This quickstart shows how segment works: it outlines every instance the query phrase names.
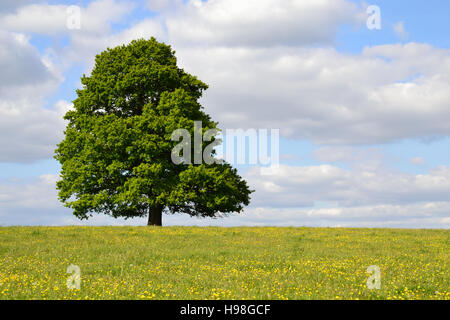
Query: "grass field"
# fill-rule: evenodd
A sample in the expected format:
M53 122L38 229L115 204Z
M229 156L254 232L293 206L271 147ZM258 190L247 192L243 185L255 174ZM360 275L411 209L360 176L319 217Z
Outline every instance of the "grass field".
M450 230L347 229L329 228L257 228L135 227L0 227L0 299L445 299L450 300L449 246L450 242ZM66 282L70 275L66 271L71 263L81 268L81 290L67 288ZM375 264L381 269L381 289L368 289L366 283L369 276L365 269Z

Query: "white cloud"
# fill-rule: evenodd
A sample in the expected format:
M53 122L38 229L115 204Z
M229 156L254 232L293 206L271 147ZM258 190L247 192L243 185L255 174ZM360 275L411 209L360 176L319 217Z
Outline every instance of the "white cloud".
M167 26L172 40L176 43L211 45L242 46L303 45L307 44L330 43L333 39L340 25L347 23L361 23L361 10L353 3L343 0L286 0L282 1L272 0L212 0L207 2L197 1L191 1L167 19Z
M450 50L437 49L425 44L410 43L405 45L386 45L366 48L361 55L342 54L331 48L284 48L274 47L262 49L214 47L210 48L176 48L181 65L188 71L196 75L211 86L202 102L208 110L223 128L279 128L285 137L310 140L320 144L378 144L406 138L418 138L450 135L448 102L450 98Z
M348 208L335 207L314 209L294 208L270 208L264 207L250 208L246 210L244 215L240 216L234 216L221 223L232 226L243 225L265 226L263 225L282 226L305 226L328 227L364 227L403 228L435 228L446 229L450 228L450 221L448 217L450 210L450 202L426 202L422 203L402 205L389 205L363 206Z
M0 13L5 13L13 11L17 9L17 8L30 3L32 1L30 0L2 0L0 8ZM43 0L35 0L34 3L38 3L43 2Z
M0 182L0 226L15 225L47 225L51 226L66 225L145 225L145 219L114 219L105 215L95 215L88 220L79 220L72 214L72 210L64 207L57 199L56 181L60 178L56 175L50 174L45 174L36 178L27 180L15 179L8 181Z
M345 211L350 207L410 204L424 202L447 202L450 191L450 167L438 167L425 174L416 175L407 173L390 171L383 167L354 167L350 169L345 169L330 165L302 166L292 166L282 165L275 175L261 176L257 167L252 169L244 175L251 187L256 190L252 198L252 205L259 207L312 207L323 202L331 203L334 207L341 207Z
M91 70L94 64L94 59L97 54L105 50L109 47L113 47L131 42L132 40L141 38L148 39L153 36L157 38L160 41L164 41L166 36L161 21L157 18L152 19L145 19L122 31L116 33L100 35L96 34L74 33L71 38L71 44L59 53L64 61L76 62L80 61L86 63L86 68L88 74Z
M52 73L49 67L45 65L37 50L29 44L29 40L25 35L17 33L8 33L0 30L0 68L2 71L0 77L0 91L2 98L9 93L11 87L42 85L42 83L50 82L55 80L56 75Z
M43 108L41 97L32 97L31 93L27 93L29 96L7 101L0 99L0 148L2 151L0 155L0 162L29 163L41 159L47 159L52 157L56 148L56 144L61 140L65 124L62 118L70 104L65 101L59 101L51 109Z
M66 10L67 6L61 5L32 4L27 6L21 7L15 13L11 13L0 18L0 25L6 30L12 30L18 32L33 32L43 34L55 34L69 31L66 26L67 15Z
M147 0L147 7L152 11L161 13L162 12L166 13L168 12L175 11L183 5L183 0Z
M0 67L2 71L0 75L0 148L0 162L30 162L37 159L48 158L52 156L58 138L61 138L64 125L62 116L69 103L61 101L51 108L45 108L43 103L44 97L56 89L61 80L61 76L51 63L42 59L36 49L29 44L28 40L24 35L4 32L0 32Z
M398 37L399 37L403 40L405 40L409 37L409 33L406 30L403 22L397 22L393 27L394 31Z
M97 39L108 34L110 24L129 12L132 5L109 0L101 0L93 2L81 10L82 18L82 29L72 34L74 39L85 39L86 43L79 44L75 41L74 45L62 51L51 47L47 51L49 56L42 56L30 43L29 33L36 33L52 35L71 31L66 28L67 6L63 5L33 4L18 8L17 12L0 15L0 26L6 31L0 31L0 67L2 71L0 75L0 147L2 151L0 155L0 162L30 162L40 159L51 158L58 142L62 139L62 133L65 125L62 117L70 106L68 102L62 100L51 106L46 106L45 101L58 87L62 82L61 69L70 66L70 62L78 61L83 53L83 47L93 58L97 52L92 50L104 50L107 43L113 43L118 38L126 36L133 37L150 29L149 23L139 23L136 28L117 34L115 38L105 37L106 41L102 42ZM91 50L85 48L91 46Z
M80 30L70 29L66 25L71 13L67 11L69 5L32 4L20 7L13 13L9 13L0 17L0 26L5 30L17 32L28 32L47 35L65 34L74 31L82 33L93 33L100 34L109 31L110 23L118 21L132 9L133 5L129 3L116 2L115 0L98 0L91 3L86 7L80 7L81 12L81 26Z
M18 181L0 184L1 208L10 207L20 207L28 209L33 208L39 208L43 210L54 208L58 205L55 189L57 177L56 175L45 174L40 176L34 181L26 183L21 183Z
M83 10L88 24L85 31L71 33L70 45L57 53L64 63L82 61L87 63L86 74L92 67L95 55L108 47L126 43L135 38L155 36L159 39L174 44L181 66L211 85L202 103L223 128L280 128L284 137L309 140L321 144L378 144L409 138L422 138L450 135L450 125L445 119L450 115L446 105L450 98L448 88L450 84L450 51L437 49L425 44L387 45L368 47L359 55L339 53L331 47L319 48L304 47L309 42L302 38L306 33L320 41L311 31L325 32L330 40L341 23L360 19L358 8L353 3L342 1L258 1L257 5L242 1L209 1L205 3L192 2L182 5L175 0L152 3L162 8L171 8L171 13L163 11L165 15L139 21L127 29L114 33L109 32L108 24L124 15L130 7L112 0L95 1ZM25 6L13 17L28 29L19 12L31 12L39 6ZM307 24L308 28L302 25L291 28L290 24L280 22L286 18L293 23ZM250 16L242 27L242 15ZM54 31L56 26L40 26ZM250 8L258 8L253 14L249 13ZM278 33L285 35L286 39L280 38ZM108 11L100 10L104 5ZM287 27L290 31L278 29ZM299 19L305 15L308 19Z
M219 38L219 31L228 39L240 39L237 34L233 34L233 26L239 28L238 33L246 32L245 36L258 42L256 38L262 35L264 39L278 39L279 44L286 44L291 41L293 46L298 41L307 43L330 42L341 22L348 22L352 23L361 19L357 7L353 4L343 0L335 1L326 0L301 2L291 1L283 6L280 2L269 0L257 2L258 11L253 19L247 23L247 28L242 29L241 11L247 16L246 10L251 10L250 4L244 1L227 1L217 0L204 3L193 1L184 4L177 0L151 0L147 2L148 8L161 12L157 16L139 21L123 31L112 33L107 30L108 22L121 16L113 12L127 13L131 8L121 9L122 3L117 3L112 0L96 1L83 10L82 18L83 24L82 30L70 33L71 37L70 45L61 53L64 60L75 61L83 60L91 67L95 55L108 47L127 43L134 39L154 36L161 41L166 41L171 44L183 43L190 46L197 42L200 33L194 32L195 38L189 37L192 32L192 28L197 28L199 24L213 24L200 27L202 32L212 32L208 35L217 40L217 44L222 45L225 40ZM99 19L97 15L98 9L95 3L99 3L98 7L105 7L103 1L110 1L117 10L110 9L104 15L104 19ZM275 23L267 23L266 18L275 12L281 13L274 28ZM216 14L220 15L223 10L225 15L226 25L221 22L214 24L216 20L210 18ZM86 27L84 21L98 21L99 27ZM63 29L54 26L42 27L52 32ZM16 16L13 17L21 23L25 20ZM242 44L246 46L251 45L253 40ZM201 43L205 44L209 41L203 39ZM46 10L41 5L39 10ZM275 37L271 37L268 32L272 33ZM59 16L63 16L62 10ZM300 13L303 18L298 17Z

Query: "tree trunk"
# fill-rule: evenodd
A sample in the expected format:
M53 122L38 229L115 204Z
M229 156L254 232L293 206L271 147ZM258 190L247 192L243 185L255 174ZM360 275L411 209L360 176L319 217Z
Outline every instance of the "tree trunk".
M148 226L162 226L162 216L163 206L153 206L155 207L150 207L149 209Z

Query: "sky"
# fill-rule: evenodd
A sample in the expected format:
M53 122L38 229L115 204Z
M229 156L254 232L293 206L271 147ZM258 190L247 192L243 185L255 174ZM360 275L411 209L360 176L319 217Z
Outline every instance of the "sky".
M156 0L124 1L120 0L64 1L1 0L0 7L0 225L145 225L146 219L114 219L104 215L95 215L89 220L79 221L58 200L55 184L59 177L60 166L53 158L56 145L62 140L65 123L62 117L71 108L82 74L89 75L96 55L107 48L129 43L133 39L153 37L173 46L180 66L210 86L200 102L222 129L280 129L280 167L271 175L261 175L260 165L236 166L253 190L251 203L243 212L221 219L201 219L180 215L163 216L163 225L374 227L415 228L450 228L450 39L448 35L450 2L434 0L427 1L275 0ZM379 17L366 8L379 8Z

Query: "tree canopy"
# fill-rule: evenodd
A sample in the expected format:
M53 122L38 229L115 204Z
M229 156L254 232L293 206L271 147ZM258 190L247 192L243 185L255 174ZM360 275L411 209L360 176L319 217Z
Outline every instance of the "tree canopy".
M79 219L87 219L94 213L103 213L115 217L127 218L149 216L148 225L162 225L162 213L185 213L192 216L219 217L231 212L241 212L244 206L249 204L251 191L235 169L223 161L195 163L184 162L177 164L172 161L171 155L178 141L173 141L172 134L176 129L185 129L194 137L194 121L201 121L203 134L210 129L217 129L217 123L212 121L198 101L207 85L177 66L175 53L170 46L152 39L133 40L130 44L108 49L96 56L94 67L90 75L81 77L82 88L76 91L77 97L73 102L73 110L68 111L64 117L67 122L64 140L57 146L55 157L61 164L61 178L57 183L59 198ZM202 151L208 142L202 141Z

